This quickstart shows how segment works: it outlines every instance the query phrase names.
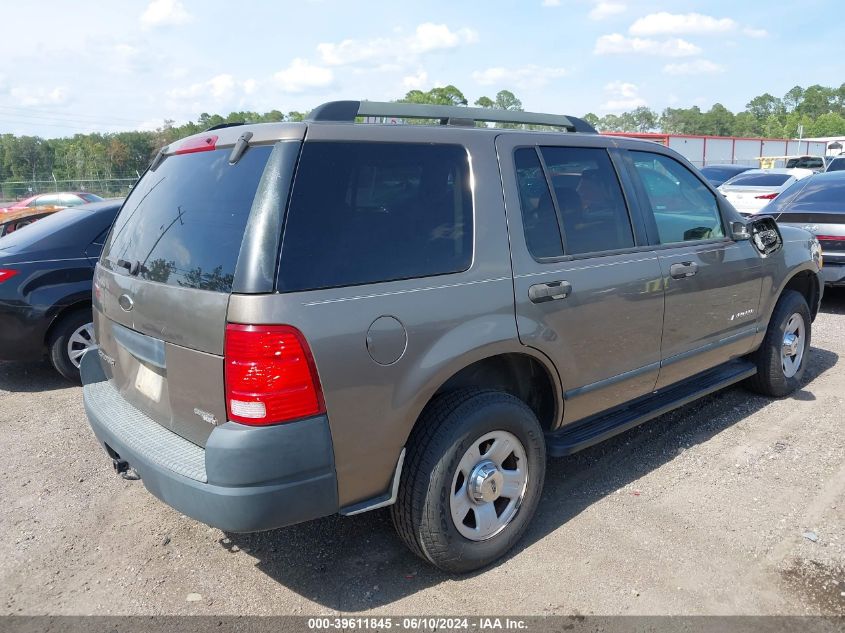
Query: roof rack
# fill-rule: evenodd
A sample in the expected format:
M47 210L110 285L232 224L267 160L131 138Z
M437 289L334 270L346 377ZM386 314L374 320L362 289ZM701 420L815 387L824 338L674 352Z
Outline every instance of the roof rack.
M475 122L488 122L538 125L562 128L570 132L598 134L594 127L580 118L560 115L486 108L389 102L355 101L331 101L323 104L313 109L307 117L307 121L334 122L354 122L357 117L392 117L414 119L438 119L442 125L452 125L473 126Z

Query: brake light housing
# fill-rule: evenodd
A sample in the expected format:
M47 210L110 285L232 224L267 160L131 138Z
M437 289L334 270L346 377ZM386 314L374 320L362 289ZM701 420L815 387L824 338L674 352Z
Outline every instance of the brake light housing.
M212 151L216 149L216 143L218 139L218 135L207 135L188 139L178 146L174 152L174 155L178 155L202 152L207 151Z
M779 194L776 192L774 193L766 194L758 196L755 196L755 199L766 200L772 200L776 198Z
M306 339L298 329L288 325L249 325L228 323L226 330L224 350L226 400L228 419L242 424L264 426L284 423L324 413L326 409L321 386L315 363Z
M0 283L4 282L18 274L19 270L12 269L0 268Z

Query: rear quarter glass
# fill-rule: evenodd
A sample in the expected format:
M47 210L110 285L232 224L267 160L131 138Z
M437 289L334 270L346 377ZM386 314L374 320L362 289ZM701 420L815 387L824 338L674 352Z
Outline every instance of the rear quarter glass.
M154 171L147 172L126 201L117 219L104 251L102 262L107 269L120 271L118 261L139 262L138 278L169 285L230 293L244 232L260 178L273 146L250 147L236 164L230 165L228 161L231 149L170 156Z
M349 142L321 142L305 142L295 178L284 231L279 273L279 290L290 292L375 283L460 272L468 269L472 260L472 202L468 154L464 146L441 144Z

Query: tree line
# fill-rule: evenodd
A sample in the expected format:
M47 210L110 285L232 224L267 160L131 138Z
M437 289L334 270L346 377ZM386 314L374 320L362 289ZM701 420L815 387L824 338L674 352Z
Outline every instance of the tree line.
M305 116L304 112L272 110L264 113L247 111L233 112L225 116L203 113L196 120L180 125L166 119L162 126L153 131L78 134L68 137L47 139L36 136L0 134L0 181L16 181L136 178L146 167L157 149L180 138L224 123L301 121ZM806 89L796 85L780 99L768 93L753 98L741 112L734 113L718 102L705 112L697 106L686 108L666 108L660 114L644 106L621 114L610 114L600 117L591 112L583 117L601 131L628 132L658 132L677 134L788 138L799 137L799 125L803 128L802 137L813 137L845 135L845 83L837 89L814 84ZM450 85L425 91L412 89L399 102L467 106L470 100L457 87ZM496 108L519 111L524 110L521 101L511 91L501 90L493 97L481 96L471 104L477 107Z

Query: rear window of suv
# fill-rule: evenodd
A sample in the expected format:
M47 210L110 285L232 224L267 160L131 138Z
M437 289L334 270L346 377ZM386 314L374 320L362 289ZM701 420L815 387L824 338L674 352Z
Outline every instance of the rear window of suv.
M468 154L463 146L440 144L342 142L311 142L304 145L294 183L285 225L279 275L279 290L288 292L383 282L460 272L469 268L472 258L472 203Z
M103 262L108 269L120 270L120 262L140 262L139 278L170 285L230 293L246 224L259 181L271 151L272 146L257 146L249 149L235 165L229 165L230 148L169 157L154 171L147 172L127 199L117 219L104 251Z

